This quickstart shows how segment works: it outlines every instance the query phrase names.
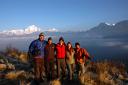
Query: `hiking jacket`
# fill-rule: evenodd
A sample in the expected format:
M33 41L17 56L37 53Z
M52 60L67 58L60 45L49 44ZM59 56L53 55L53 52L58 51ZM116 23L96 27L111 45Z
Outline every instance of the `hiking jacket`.
M75 59L76 64L78 61L78 60L82 60L80 59L84 60L85 58L88 59L89 59L90 55L89 57L89 54L86 49L82 48L81 47L79 51L76 50L78 49L75 49L75 55L74 53Z
M47 44L44 49L44 54L46 55L44 55L46 60L49 61L50 60L54 60L55 56L55 44L52 43L51 45Z
M32 42L29 47L29 53L33 56L38 55L42 57L44 57L44 49L47 43L47 41L43 40L45 41L41 41L39 39L32 41Z
M74 50L70 53L69 51L66 51L66 60L67 64L73 64L75 62L74 59L74 55L75 51Z
M66 48L65 44L61 45L58 43L56 46L56 55L58 59L64 59L66 54Z

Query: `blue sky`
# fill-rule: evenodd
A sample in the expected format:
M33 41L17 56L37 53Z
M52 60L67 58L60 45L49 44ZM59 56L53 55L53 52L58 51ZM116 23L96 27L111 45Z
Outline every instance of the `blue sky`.
M42 28L48 27L49 28L56 28L60 30L85 30L89 28L93 27L97 25L101 22L104 22L115 23L122 20L127 20L128 18L128 10L127 12L128 6L128 0L0 0L0 30L7 30L15 28L25 28L30 25L34 25L33 24Z

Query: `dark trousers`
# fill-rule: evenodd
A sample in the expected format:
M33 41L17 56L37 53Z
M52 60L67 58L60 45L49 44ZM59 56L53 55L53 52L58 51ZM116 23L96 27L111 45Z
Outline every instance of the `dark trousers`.
M62 76L65 77L66 75L66 64L65 59L57 59L57 77L60 78L60 73L61 75L60 69L62 69Z
M83 74L84 74L85 70L85 66L84 63L79 64L81 63L77 63L76 66L76 71L79 76Z
M35 62L34 63L34 67L35 79L40 80L42 80L45 72L44 63L44 58L39 59L41 60L34 60Z
M48 80L56 78L55 77L55 64L54 60L48 60L50 61L46 61L46 65L44 66L46 66L46 70L47 78Z

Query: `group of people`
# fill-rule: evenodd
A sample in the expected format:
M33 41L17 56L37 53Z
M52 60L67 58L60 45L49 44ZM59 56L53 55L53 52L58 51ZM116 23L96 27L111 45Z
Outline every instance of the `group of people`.
M75 43L75 47L74 49L71 42L69 42L66 44L63 37L61 37L59 38L59 42L56 44L54 44L51 37L49 37L47 41L45 40L44 39L45 36L44 33L40 33L38 39L33 41L32 42L29 47L29 50L30 62L34 68L35 78L35 79L40 80L42 80L46 74L47 79L49 80L57 78L66 78L66 73L68 70L68 77L71 81L73 79L74 73L75 72L79 75L80 73L84 73L84 68L87 61L91 59L90 55L89 54L86 49L80 47L80 45L77 41L77 43Z

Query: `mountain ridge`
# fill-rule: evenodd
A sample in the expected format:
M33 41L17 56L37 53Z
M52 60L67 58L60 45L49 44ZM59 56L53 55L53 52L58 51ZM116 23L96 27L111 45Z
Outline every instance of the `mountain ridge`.
M38 27L34 25L28 26L26 29L22 30L23 29L16 30L6 31L0 32L0 36L3 37L29 37L36 36L41 32L43 31L48 37L48 35L51 36L66 36L71 37L69 36L76 37L91 38L126 38L127 35L128 37L128 20L124 20L119 22L118 22L115 24L111 24L103 22L96 26L86 31L81 31L73 32L75 31L63 32L59 31L55 28L48 29L46 30L42 30Z

